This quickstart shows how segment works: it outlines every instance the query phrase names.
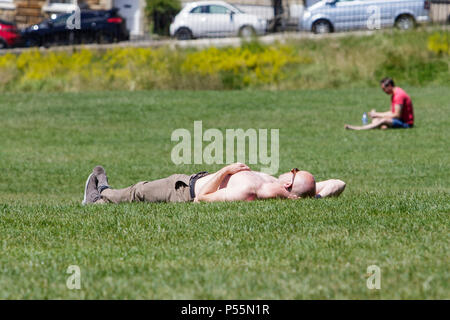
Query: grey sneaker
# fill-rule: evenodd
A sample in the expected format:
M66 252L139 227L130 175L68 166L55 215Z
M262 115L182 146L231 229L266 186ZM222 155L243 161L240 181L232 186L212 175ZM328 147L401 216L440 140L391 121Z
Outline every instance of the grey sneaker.
M94 174L98 182L97 185L97 189L99 193L108 188L110 188L108 182L108 181L104 168L101 166L96 166L93 170L93 174Z
M91 173L88 178L86 182L84 196L84 198L82 202L82 205L90 204L94 203L101 198L100 194L97 189L97 180L94 173Z

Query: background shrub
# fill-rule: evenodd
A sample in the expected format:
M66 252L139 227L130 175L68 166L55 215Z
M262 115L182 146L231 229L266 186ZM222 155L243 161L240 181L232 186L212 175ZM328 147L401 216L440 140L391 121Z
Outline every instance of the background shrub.
M147 16L152 23L153 27L153 32L162 35L169 35L169 27L171 22L173 18L181 9L181 5L179 0L146 0L146 12Z
M178 89L196 90L201 89L281 89L363 87L378 85L379 78L391 75L400 85L448 85L450 59L441 41L434 33L418 30L411 32L401 32L379 33L364 37L347 36L348 37L292 41L288 44L263 45L257 42L244 43L238 47L198 49L142 48L118 48L102 51L84 49L76 52L43 52L36 50L28 50L18 55L6 54L0 57L0 91L72 91Z

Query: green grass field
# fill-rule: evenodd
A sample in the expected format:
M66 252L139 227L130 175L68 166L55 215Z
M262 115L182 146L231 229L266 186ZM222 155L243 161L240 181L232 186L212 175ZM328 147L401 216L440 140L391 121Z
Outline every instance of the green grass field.
M206 91L112 92L72 94L3 94L0 100L0 299L268 299L449 299L449 201L450 181L449 130L450 92L448 87L434 88L407 87L415 105L416 127L411 130L352 132L343 130L344 123L360 123L363 111L388 109L390 99L379 88L369 89L270 92L266 91ZM276 200L243 203L126 204L81 207L85 180L95 165L101 164L106 168L112 187L124 187L141 180L157 179L176 172L189 174L201 170L215 171L220 165L173 165L169 154L175 143L170 141L172 130L186 128L193 132L193 120L202 120L204 130L208 128L263 128L280 130L280 173L296 167L312 172L318 180L338 177L347 183L347 189L339 199L286 201ZM381 268L381 290L369 290L366 286L366 268L374 264ZM81 269L81 290L69 290L66 286L68 265L78 265Z

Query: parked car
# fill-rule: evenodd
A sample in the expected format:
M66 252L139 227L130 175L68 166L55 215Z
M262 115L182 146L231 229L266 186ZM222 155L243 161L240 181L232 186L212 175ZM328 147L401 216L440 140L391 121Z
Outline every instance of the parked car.
M173 23L170 26L170 35L175 37L180 40L205 37L241 36L246 37L258 34L264 34L266 30L267 21L263 19L259 19L257 16L245 13L237 7L222 1L200 1L188 3L185 6L174 19Z
M10 48L15 46L19 43L20 39L20 33L15 24L1 20L0 21L0 49Z
M82 10L80 14L80 29L74 28L68 28L67 22L72 14L70 13L59 15L53 19L47 19L38 24L33 25L23 30L22 35L25 46L40 46L63 45L87 43L109 43L121 41L129 39L129 33L126 27L126 20L118 14L118 10L115 8L110 10Z
M323 0L313 5L306 10L300 22L301 29L318 33L326 33L336 31L359 29L371 29L396 26L401 29L412 29L417 23L430 22L429 15L430 1L426 0Z

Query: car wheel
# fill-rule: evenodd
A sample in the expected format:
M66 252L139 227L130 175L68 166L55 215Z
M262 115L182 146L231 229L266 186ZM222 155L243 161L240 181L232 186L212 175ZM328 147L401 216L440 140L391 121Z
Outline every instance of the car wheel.
M254 28L250 26L244 26L240 28L238 35L243 38L250 38L255 36L256 34L256 32Z
M326 20L319 20L315 22L314 23L312 27L312 31L317 34L323 34L332 32L332 27L330 22Z
M175 34L175 37L179 40L189 40L193 38L192 32L187 28L183 28L185 27L178 29Z
M3 49L7 49L8 47L7 42L0 38L0 50Z
M397 18L395 25L398 28L402 30L408 30L413 29L415 25L415 21L413 17L409 15L402 15Z

